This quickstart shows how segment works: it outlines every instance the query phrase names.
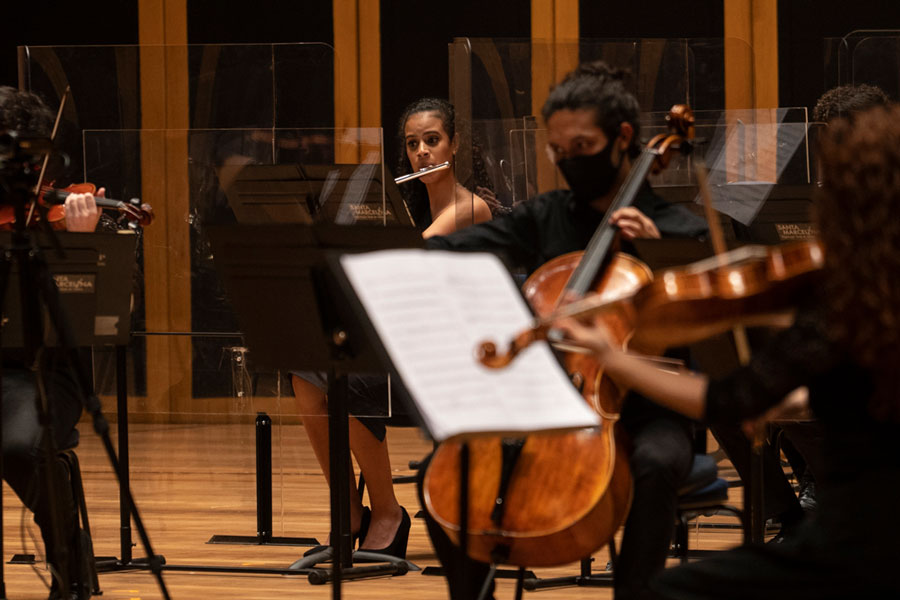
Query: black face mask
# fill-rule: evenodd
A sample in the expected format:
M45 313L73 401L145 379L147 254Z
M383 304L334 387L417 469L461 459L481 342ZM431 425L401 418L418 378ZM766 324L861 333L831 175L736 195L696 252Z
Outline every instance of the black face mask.
M611 159L612 149L615 140L611 140L604 149L592 155L565 158L558 161L557 165L579 204L587 204L609 192L619 171L621 160L618 166L613 166Z

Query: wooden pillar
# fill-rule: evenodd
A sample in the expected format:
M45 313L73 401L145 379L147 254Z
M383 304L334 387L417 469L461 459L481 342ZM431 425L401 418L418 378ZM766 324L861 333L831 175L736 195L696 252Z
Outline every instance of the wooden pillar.
M735 134L729 137L732 141L726 152L758 157L754 161L728 160L726 164L737 165L737 171L728 174L728 180L740 181L744 180L775 181L777 177L777 133L778 121L776 111L778 104L778 41L777 0L724 0L726 110L753 110L742 117L733 111L728 126Z
M777 0L724 0L726 105L726 109L778 108L778 39Z
M579 61L579 9L578 0L532 0L531 7L532 71L532 114L539 115L552 85L556 83L567 73L576 67ZM554 165L543 157L545 138L540 137L537 141L537 185L539 193L566 186Z
M341 136L340 128L381 128L380 8L380 0L334 0L333 7L335 62L334 66L335 98L335 128L338 129L336 142L336 161L340 163L377 162L381 160L381 140L367 134L362 137Z
M139 0L140 83L141 89L141 141L142 199L154 207L157 220L144 233L144 261L146 324L148 331L191 331L191 275L189 233L187 221L189 206L188 157L187 129L189 125L189 108L186 0ZM190 337L147 337L147 396L145 406L135 407L135 411L164 414L190 410L192 395L192 355Z

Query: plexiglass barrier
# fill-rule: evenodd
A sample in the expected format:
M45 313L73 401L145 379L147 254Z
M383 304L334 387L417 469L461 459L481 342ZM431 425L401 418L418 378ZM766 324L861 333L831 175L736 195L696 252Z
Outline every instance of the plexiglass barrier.
M166 444L133 447L132 460L138 478L144 467L193 447L186 460L180 457L173 485L198 486L197 498L209 493L202 483L214 477L200 474L202 465L215 463L227 442L225 471L241 480L241 489L233 491L242 509L253 510L256 496L258 413L265 413L271 420L276 535L314 534L290 529L292 502L319 503L325 512L329 503L325 488L299 499L289 491L299 473L319 470L301 424L327 426L319 411L325 405L295 400L292 374L259 366L241 325L248 315L238 314L213 246L209 227L334 223L351 226L412 225L405 204L383 163L381 128L309 129L84 130L85 180L107 182L108 195L120 198L139 197L153 207L156 219L142 231L132 341L127 354L130 414L134 425L144 436L169 440ZM375 382L364 400L351 403L348 410L377 428L395 412L385 374L373 374ZM115 357L111 351L95 351L96 386L110 410L115 402ZM304 370L304 365L296 365L320 398L327 383L324 373ZM252 517L228 530L207 532L228 535L254 532ZM306 340L286 325L272 336L294 338L280 343L303 345ZM291 304L292 298L258 296L259 310L265 310L266 303ZM177 165L161 170L168 157L180 150L186 153ZM298 316L307 326L324 328L312 314ZM162 430L146 422L167 424ZM222 504L235 511L233 501Z
M134 328L136 338L130 373L132 408L139 413L232 413L227 403L218 408L215 399L233 398L235 386L246 389L246 381L236 383L231 375L234 348L245 347L240 324L222 280L207 231L208 225L239 225L332 223L344 225L412 225L406 205L383 165L381 128L315 129L139 130L87 130L83 132L86 180L104 182L109 195L120 198L139 197L153 207L157 219L144 230ZM163 343L166 336L184 337L186 356L179 356L179 376L151 364L153 352L146 346ZM178 148L188 151L181 169L159 170L165 156ZM244 356L244 368L253 369L252 347ZM280 407L281 414L301 414L289 405ZM386 398L384 407L368 417L391 412ZM339 156L356 158L354 163L337 162ZM262 388L275 391L279 386L273 383ZM249 379L256 382L264 375L256 373ZM248 407L252 416L257 407ZM168 306L168 314L159 305Z
M564 181L543 161L545 143L539 130L544 126L538 115L547 90L578 63L602 59L613 67L627 70L626 85L635 95L642 109L649 112L669 110L674 104L687 103L695 110L721 110L724 106L724 52L751 56L751 50L745 42L732 39L660 39L582 40L576 43L555 43L509 39L460 38L449 45L450 73L450 94L462 126L457 128L462 140L470 140L471 147L482 150L481 164L491 180L498 206L508 208L533 194L564 186ZM471 177L476 165L467 152L461 156L459 172L464 180Z
M775 184L802 186L816 181L814 154L815 140L819 125L807 123L806 108L785 108L781 109L722 111L695 111L695 137L691 154L675 156L666 169L650 177L651 184L665 195L668 188L696 188L695 161L702 159L710 173L715 208L745 224L749 224L764 204L769 192ZM536 194L541 187L540 168L553 168L554 180L558 187L567 187L546 153L547 133L532 120L525 120L526 128L508 130L508 155L494 155L491 160L504 166L504 182L512 191L513 204L521 202ZM642 114L640 125L640 137L644 143L658 134L668 132L666 121L667 111ZM502 131L504 123L483 125L482 131Z
M179 543L155 544L169 563L195 562L195 548L215 534L257 534L258 412L271 417L274 535L324 537L328 529L328 490L301 424L312 416L294 397L290 374L258 366L223 282L208 235L208 226L275 223L404 224L411 227L411 217L385 162L381 129L335 128L334 81L341 59L325 44L238 45L25 47L19 49L20 80L25 88L39 93L55 110L68 86L52 178L60 184L87 180L107 188L107 196L122 199L138 198L152 206L156 220L142 231L138 251L132 340L126 356L131 437L129 441L132 489L153 540L163 534ZM100 495L87 491L97 555L120 555L114 490ZM94 349L95 386L109 415L116 411L116 361L112 349ZM351 405L351 413L379 426L395 410L383 375L371 402ZM89 460L100 448L84 426L80 452ZM243 550L223 553L221 563L245 562L258 554ZM454 219L473 203L471 193L460 193ZM202 517L189 522L178 516L190 511L185 502L201 508ZM322 522L301 521L300 508L317 510ZM160 85L169 88L169 97L158 94ZM172 117L180 101L185 114ZM308 376L322 385L317 373Z
M900 97L900 30L860 30L851 32L840 38L826 38L824 42L825 68L825 90L844 85L853 85L866 84L880 87L893 101Z

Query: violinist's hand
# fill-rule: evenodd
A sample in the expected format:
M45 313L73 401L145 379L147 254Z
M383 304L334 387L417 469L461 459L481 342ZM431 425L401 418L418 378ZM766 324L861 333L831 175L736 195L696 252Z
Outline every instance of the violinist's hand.
M629 240L639 238L660 238L661 235L654 222L635 207L627 207L615 211L610 218L610 223L618 227L624 238Z
M776 405L757 418L743 422L742 428L746 436L751 439L765 436L767 423L776 420L807 420L812 418L809 408L808 388L804 386L796 389L787 395L782 402Z
M608 331L605 326L601 324L591 325L586 325L573 318L565 318L554 323L554 327L563 331L566 335L566 339L576 343L578 345L586 348L601 359L609 355L613 348L610 342L610 336Z
M91 232L95 231L100 215L101 210L97 207L94 195L88 193L82 194L73 193L66 197L65 204L66 230L72 232ZM97 192L98 197L105 197L105 188L100 188Z

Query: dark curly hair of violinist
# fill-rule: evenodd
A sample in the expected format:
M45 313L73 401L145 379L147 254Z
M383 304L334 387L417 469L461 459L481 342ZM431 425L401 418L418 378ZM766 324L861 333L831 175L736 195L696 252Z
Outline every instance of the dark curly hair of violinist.
M7 86L0 86L0 130L16 131L20 133L45 136L51 132L54 119L53 113L38 95Z
M867 110L876 106L885 106L889 104L889 99L886 93L879 87L866 84L849 84L829 89L817 101L812 114L813 121L822 122L828 122L836 118L843 117L850 118L857 113Z
M397 168L397 176L412 173L412 168L406 152L405 127L410 117L421 112L435 112L441 121L448 138L452 141L456 133L456 118L454 106L447 100L436 98L422 98L408 105L404 110L398 123L397 140L400 147ZM400 186L402 196L417 227L423 230L429 226L432 220L427 189L424 183L419 180L414 180ZM475 193L480 193L478 188L484 188L492 192L493 186L488 175L480 145L473 139L472 146L472 165ZM471 186L466 182L460 182L471 190Z
M833 336L860 365L876 374L876 390L871 400L870 411L876 418L900 423L900 273L900 168L900 106L880 107L856 114L853 120L836 119L821 137L822 184L816 203L816 219L826 251L826 296L830 313L829 322Z
M636 98L626 87L625 80L628 73L623 70L613 68L603 61L594 61L581 64L565 76L563 80L552 88L542 108L542 115L545 124L555 112L566 109L571 110L587 109L594 111L595 123L611 141L618 136L621 124L626 121L632 126L634 133L629 151L633 158L640 153L640 108Z

